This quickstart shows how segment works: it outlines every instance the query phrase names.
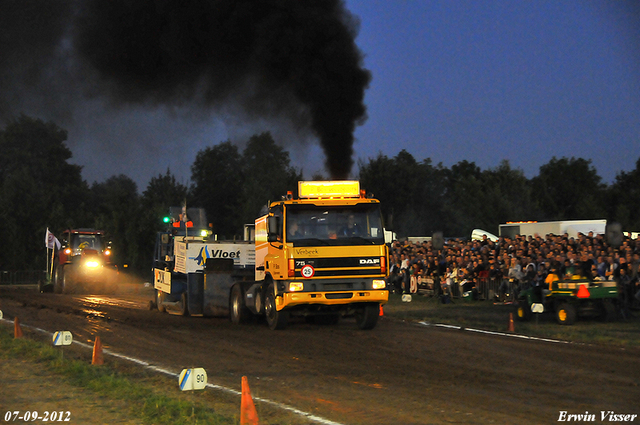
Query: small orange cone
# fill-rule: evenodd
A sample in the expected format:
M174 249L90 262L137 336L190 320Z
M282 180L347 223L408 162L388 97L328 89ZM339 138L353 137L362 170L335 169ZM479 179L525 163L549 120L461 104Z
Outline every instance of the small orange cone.
M384 316L383 309L382 305L380 305L379 316Z
M241 408L240 425L257 425L259 424L257 412L251 396L247 378L246 376L242 376L242 385Z
M14 320L14 338L21 338L23 337L23 333L20 326L18 317L15 317Z
M92 365L102 365L104 364L101 341L99 336L96 336L96 338L94 344L92 360Z
M509 317L508 332L515 332L513 316L513 313L510 313Z

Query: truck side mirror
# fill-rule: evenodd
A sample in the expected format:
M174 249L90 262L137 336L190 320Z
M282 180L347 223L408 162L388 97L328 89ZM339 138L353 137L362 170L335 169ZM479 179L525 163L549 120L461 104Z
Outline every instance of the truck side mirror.
M276 216L270 216L267 218L268 232L268 242L277 242L280 235L280 218Z

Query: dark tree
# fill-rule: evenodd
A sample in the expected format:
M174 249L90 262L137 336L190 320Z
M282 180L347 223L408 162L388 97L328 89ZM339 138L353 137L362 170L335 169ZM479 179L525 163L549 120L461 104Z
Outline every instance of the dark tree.
M148 259L143 256L139 248L138 234L141 224L141 206L136 183L130 178L122 174L113 176L101 183L93 183L91 190L94 206L94 227L106 231L113 241L113 261L120 266L125 264L132 265L137 268L142 266L144 261Z
M635 169L629 172L621 171L616 177L615 181L611 187L608 202L610 212L609 215L613 220L621 223L623 229L627 229L630 231L640 231L640 157L636 163Z
M253 223L258 216L262 208L269 201L277 200L289 191L297 191L297 182L303 177L290 164L289 153L275 143L270 133L251 136L243 152L242 159L242 166L244 178L244 206L242 215L246 223Z
M72 156L66 144L67 132L51 122L46 123L40 120L22 115L8 122L4 130L0 131L0 150L2 157L0 164L0 219L3 224L5 241L11 241L0 245L0 269L45 269L46 260L44 238L47 227L54 233L85 219L84 211L86 206L88 191L86 183L81 179L81 167L67 162Z
M214 146L206 148L198 153L191 169L192 174L191 200L190 206L204 208L207 214L208 219L212 224L212 229L221 239L241 234L243 219L240 213L243 206L243 201L242 197L244 185L243 167L241 157L237 147L229 141Z
M596 219L605 217L604 198L605 185L601 183L601 178L589 160L573 157L569 159L563 157L559 159L553 157L550 162L540 167L539 175L532 179L532 193L541 211L541 216L538 220Z

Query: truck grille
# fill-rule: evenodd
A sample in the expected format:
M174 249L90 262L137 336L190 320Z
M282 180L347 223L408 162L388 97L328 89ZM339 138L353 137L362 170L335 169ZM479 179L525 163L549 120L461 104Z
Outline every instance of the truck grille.
M315 269L314 277L359 276L374 276L382 274L380 266L380 257L345 257L343 258L311 258L313 259L297 258L295 261L295 277L302 277L300 270L304 265L310 265Z

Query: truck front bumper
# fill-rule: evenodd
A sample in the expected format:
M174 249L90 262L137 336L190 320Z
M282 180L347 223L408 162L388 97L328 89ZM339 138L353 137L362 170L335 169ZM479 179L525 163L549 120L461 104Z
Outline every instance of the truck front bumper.
M346 305L358 303L374 303L385 304L388 300L388 290L360 290L358 291L320 292L290 292L284 293L276 297L276 307L278 311L287 308L303 305L323 305L327 306L342 305Z

